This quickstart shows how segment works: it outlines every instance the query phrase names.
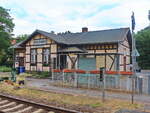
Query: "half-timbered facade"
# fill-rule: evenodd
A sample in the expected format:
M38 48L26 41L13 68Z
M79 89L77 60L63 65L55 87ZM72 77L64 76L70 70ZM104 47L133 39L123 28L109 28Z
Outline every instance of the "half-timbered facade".
M131 44L132 40L130 30L129 28L123 28L106 30L94 31L90 31L89 32L87 28L82 28L82 32L77 33L73 33L57 34L45 32L46 31L37 30L32 33L27 40L25 40L19 43L14 46L15 50L15 67L21 66L25 66L26 71L51 71L51 69L62 69L66 68L70 69L75 68L87 70L100 69L98 68L103 67L107 70L116 71L129 71L130 69L129 65L131 64L130 57L131 59Z

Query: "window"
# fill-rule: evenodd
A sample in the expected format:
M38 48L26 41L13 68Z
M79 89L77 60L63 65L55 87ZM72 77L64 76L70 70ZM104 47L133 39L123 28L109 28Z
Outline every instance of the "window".
M92 46L91 44L90 49L93 49L93 45Z
M117 48L117 45L113 45L113 48Z
M93 49L97 49L97 45L95 45Z
M35 39L34 42L35 45L42 44L46 44L47 40L45 39Z
M99 44L98 49L101 49L101 45L100 46Z
M31 64L36 64L36 57L37 53L36 55L36 49L31 49Z
M89 45L87 45L86 48L89 49L90 49Z
M51 61L52 59L52 68L54 69L58 68L57 67L56 63L57 65L56 58L52 58Z
M109 45L109 48L112 49L112 45Z
M108 49L108 45L105 45L105 48Z
M50 50L49 48L45 48L44 50L43 48L43 63L45 64L49 64L49 60Z

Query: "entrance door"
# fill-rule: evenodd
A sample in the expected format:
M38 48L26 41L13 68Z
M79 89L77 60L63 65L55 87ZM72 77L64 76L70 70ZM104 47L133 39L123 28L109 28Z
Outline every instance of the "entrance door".
M66 68L67 66L66 67L67 63L67 59L66 55L58 55L57 58L57 67L61 69L61 70Z
M61 55L60 58L60 69L62 69L66 68L66 65L67 59L66 55Z
M24 57L19 57L19 66L24 66Z

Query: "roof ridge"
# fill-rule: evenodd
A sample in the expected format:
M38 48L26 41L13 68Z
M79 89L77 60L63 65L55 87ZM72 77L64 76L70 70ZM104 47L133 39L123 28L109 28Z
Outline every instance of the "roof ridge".
M84 34L93 32L97 32L110 31L114 30L127 29L131 29L128 27L123 27L121 28L114 28L110 29L98 30L93 31L81 32L76 32L74 33L70 32L72 33L62 34L58 34L61 36L63 36L64 34L64 36L68 34Z
M119 28L113 28L101 30L97 30L85 32L76 32L74 33L70 32L72 33L60 34L56 34L48 32L43 30L37 29L34 31L39 31L44 32L49 34L53 34L59 36L70 34L78 34L76 33L80 34L83 33L84 34L92 32L98 32L102 31L100 32L107 31L117 30L124 29L131 29L128 27L121 27Z

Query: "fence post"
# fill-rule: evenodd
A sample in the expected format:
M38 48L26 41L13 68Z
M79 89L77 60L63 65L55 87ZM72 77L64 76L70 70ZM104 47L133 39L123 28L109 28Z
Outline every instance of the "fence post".
M90 88L90 76L88 76L88 88Z
M65 76L64 70L63 69L63 73L62 76L63 74L62 83L63 87L64 86L64 82L65 80L64 76Z
M143 90L143 78L141 77L138 78L139 84L138 83L139 87L139 94L142 94Z
M76 86L78 89L78 74L76 74Z
M77 73L74 72L74 87L77 87Z
M150 75L148 75L148 93L150 96Z
M102 66L100 69L100 82L102 82L102 100L104 103L105 99L105 82L104 78L105 80L104 73L104 68Z

